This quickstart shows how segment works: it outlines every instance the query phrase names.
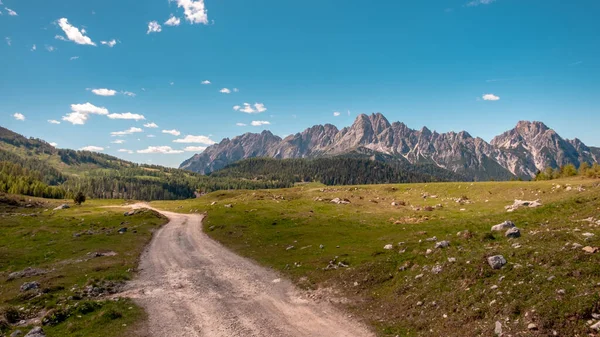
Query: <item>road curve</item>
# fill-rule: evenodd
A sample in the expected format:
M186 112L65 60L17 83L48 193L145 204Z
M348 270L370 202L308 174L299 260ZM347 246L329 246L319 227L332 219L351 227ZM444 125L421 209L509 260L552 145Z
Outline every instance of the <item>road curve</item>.
M150 244L142 255L138 277L128 285L124 295L132 298L145 309L149 318L145 335L155 337L176 336L181 337L282 336L299 337L303 336L342 337L375 336L367 328L352 320L329 304L316 302L302 297L297 289L292 284L275 273L231 252L202 232L202 215L187 215L156 210L169 218L169 223L156 232ZM149 207L138 204L133 207Z

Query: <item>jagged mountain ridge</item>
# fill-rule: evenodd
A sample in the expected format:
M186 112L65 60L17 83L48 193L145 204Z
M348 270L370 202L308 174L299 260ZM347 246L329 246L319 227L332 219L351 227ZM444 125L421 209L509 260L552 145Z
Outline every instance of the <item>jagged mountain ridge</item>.
M268 157L280 159L293 158L315 158L359 153L366 157L376 156L378 160L407 162L413 164L433 164L445 169L479 180L497 179L505 180L515 176L525 178L533 177L537 171L549 166L556 167L571 163L578 166L580 162L594 163L600 161L600 148L589 147L578 139L570 140L564 139L543 123L520 121L515 128L496 137L489 143L478 137L473 137L467 131L438 133L425 127L420 130L411 129L403 123L398 122L390 123L381 113L368 115L362 114L358 116L353 125L340 130L332 124L316 125L301 132L282 139L267 131L260 133L247 133L211 146L202 153L195 155L181 164L180 168L207 174L242 159L258 157Z

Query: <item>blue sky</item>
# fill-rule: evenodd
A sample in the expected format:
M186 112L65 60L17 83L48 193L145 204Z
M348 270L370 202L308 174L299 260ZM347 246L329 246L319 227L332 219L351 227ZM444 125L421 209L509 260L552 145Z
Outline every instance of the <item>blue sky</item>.
M225 137L268 129L281 137L317 124L330 123L343 127L351 124L359 113L383 112L390 121L401 121L413 128L429 127L440 132L466 130L489 141L492 137L513 127L520 120L541 120L567 138L578 137L589 145L600 146L600 111L598 101L600 85L600 3L596 1L530 0L363 1L353 0L256 1L240 0L115 0L93 1L67 0L2 0L0 7L0 125L28 136L40 137L61 147L78 149L91 146L132 161L175 166L206 146ZM226 87L231 93L219 92Z

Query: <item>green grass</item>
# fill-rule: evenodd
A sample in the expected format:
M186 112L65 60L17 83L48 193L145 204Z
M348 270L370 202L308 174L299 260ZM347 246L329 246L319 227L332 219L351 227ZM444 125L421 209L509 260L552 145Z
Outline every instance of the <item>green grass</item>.
M54 207L63 202L23 197L22 206L31 200L40 207L31 208L0 206L0 312L10 308L17 308L19 319L31 319L50 311L68 314L66 320L59 319L56 325L43 326L48 336L130 336L133 324L145 316L143 310L128 300L94 302L93 311L79 310L87 299L79 294L86 285L117 286L132 277L140 254L151 238L153 232L167 220L153 212L143 212L130 217L123 217L123 209L103 208L109 205L120 205L123 201L90 201L81 206L75 206L67 210L51 211ZM49 271L43 275L13 280L8 279L9 273L19 271L28 267L40 268ZM40 292L20 292L23 282L38 281L42 287ZM87 253L113 251L118 255L92 258ZM116 233L120 227L128 227L128 232L124 234Z
M544 182L451 183L331 187L310 184L284 190L215 192L199 199L181 202L154 202L156 207L182 212L206 211L208 215L204 227L209 235L238 253L281 272L306 289L335 289L334 295L348 299L342 307L375 327L380 336L458 336L493 335L495 321L503 322L504 333L548 336L555 331L562 336L586 335L589 331L587 320L600 311L600 254L590 255L566 245L575 242L583 245L600 246L600 224L579 221L591 217L600 220L600 189L598 181L576 178ZM502 233L490 233L490 227L506 220L513 220L522 231L520 239L506 239ZM504 208L516 199L530 200L541 199L543 207L507 213ZM509 262L502 270L491 270L485 258L501 253ZM434 249L434 243L425 240L434 236L452 242L448 249ZM350 267L334 270L323 270L334 257ZM336 205L326 201L337 197L350 199L351 205ZM393 208L391 201L405 201L409 206ZM528 323L535 323L540 331L527 332ZM472 203L461 205L454 200L464 196ZM413 209L439 205L444 207L430 211ZM442 267L442 273L435 274L430 271L436 264ZM393 251L383 250L385 244L394 244ZM437 197L423 200L423 192ZM594 233L594 237L585 239L584 232ZM565 184L572 185L573 191L565 190ZM467 229L469 235L456 235ZM576 191L581 184L586 191ZM561 189L552 188L556 184L562 185ZM434 251L426 256L427 248ZM448 258L457 258L454 264ZM517 242L521 248L512 247Z

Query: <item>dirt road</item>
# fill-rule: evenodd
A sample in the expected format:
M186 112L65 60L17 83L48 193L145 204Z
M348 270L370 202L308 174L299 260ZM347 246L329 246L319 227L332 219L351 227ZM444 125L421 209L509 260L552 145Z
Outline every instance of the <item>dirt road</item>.
M202 232L202 216L161 212L170 219L169 223L157 232L141 259L139 277L129 285L126 294L144 307L150 317L146 335L155 337L178 336L228 337L235 336L320 336L327 337L350 336L375 336L369 330L329 305L302 298L299 291L289 282L275 273L229 251Z

